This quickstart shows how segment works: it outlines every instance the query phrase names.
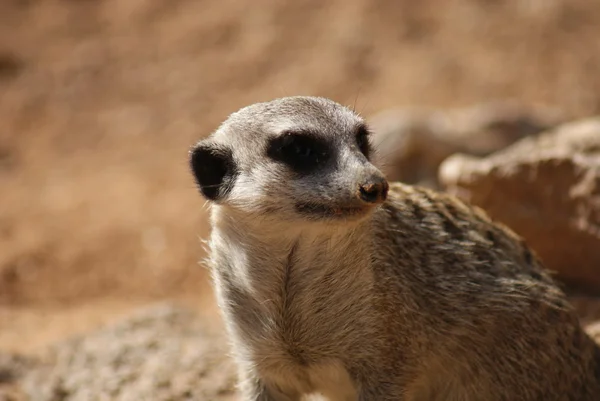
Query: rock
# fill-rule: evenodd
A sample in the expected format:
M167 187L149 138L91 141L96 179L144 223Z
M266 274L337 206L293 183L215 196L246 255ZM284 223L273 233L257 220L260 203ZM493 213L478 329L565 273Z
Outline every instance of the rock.
M34 359L21 355L9 353L0 353L0 385L3 384L12 383L16 381L29 369L37 363Z
M225 400L234 400L235 373L233 362L226 357L227 345L224 336L203 322L192 312L171 305L161 304L141 311L117 324L78 338L67 340L51 347L43 357L41 366L28 373L23 380L23 388L32 401L83 401L100 400L123 401L138 400L142 401Z
M505 149L483 158L459 154L449 157L440 167L439 177L447 191L483 208L495 219L505 223L526 239L548 268L557 272L557 278L568 284L585 289L600 291L600 117L564 124L537 137L525 138Z
M19 384L19 381L25 374L29 370L36 364L36 360L32 358L10 353L0 353L0 400L5 401L24 401L26 398Z
M437 179L437 170L442 161L453 153L460 152L473 155L484 156L503 148L521 138L538 133L562 121L557 112L540 108L525 108L513 102L492 102L486 104L460 109L445 111L408 110L402 111L391 110L382 112L370 119L370 124L374 133L373 142L384 171L390 180L422 185L435 188L439 187Z

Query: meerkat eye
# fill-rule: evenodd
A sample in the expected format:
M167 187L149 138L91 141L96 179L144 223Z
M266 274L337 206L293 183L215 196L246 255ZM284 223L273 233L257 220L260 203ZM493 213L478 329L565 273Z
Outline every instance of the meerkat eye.
M272 159L286 164L294 170L298 172L306 173L317 167L321 163L326 160L328 153L327 145L313 135L304 133L286 133L270 141L267 153Z
M291 153L292 151L295 157L300 158L306 158L310 157L313 153L313 149L311 148L311 144L301 140L295 140L289 144Z
M362 153L368 158L370 154L371 147L369 139L369 132L365 126L360 126L357 131L356 136L356 141L357 145Z

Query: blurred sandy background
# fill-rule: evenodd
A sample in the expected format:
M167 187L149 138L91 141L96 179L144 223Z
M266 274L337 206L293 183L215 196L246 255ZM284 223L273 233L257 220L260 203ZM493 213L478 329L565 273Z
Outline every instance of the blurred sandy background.
M202 310L212 311L212 296L204 269L197 262L204 256L200 241L207 233L203 204L187 169L187 148L212 131L228 114L245 105L285 95L305 94L326 96L353 105L367 117L385 108L418 105L449 107L507 98L555 107L575 118L600 112L600 5L590 0L407 0L385 1L349 0L322 1L92 0L0 0L0 348L29 352L69 334L87 330L116 318L127 310L157 299L179 299Z

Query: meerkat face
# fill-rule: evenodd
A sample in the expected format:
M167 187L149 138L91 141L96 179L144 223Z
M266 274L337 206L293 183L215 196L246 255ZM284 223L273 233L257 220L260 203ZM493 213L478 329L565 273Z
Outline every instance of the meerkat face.
M200 191L209 201L234 213L293 222L328 222L361 220L386 199L388 184L382 172L370 162L372 150L369 141L369 132L364 120L351 110L327 99L310 97L291 97L248 106L233 114L209 137L197 143L190 153L191 168Z

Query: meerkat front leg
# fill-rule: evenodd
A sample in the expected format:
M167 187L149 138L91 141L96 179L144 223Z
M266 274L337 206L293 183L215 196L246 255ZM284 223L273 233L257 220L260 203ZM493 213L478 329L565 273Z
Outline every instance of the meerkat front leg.
M247 367L241 367L239 371L239 387L242 397L242 401L300 401L300 394L289 394L285 393L276 387L268 384L263 380L259 378L253 368Z
M238 386L242 397L242 401L277 401L277 399L271 394L263 381L258 378L252 368L244 367L239 368L239 381Z

